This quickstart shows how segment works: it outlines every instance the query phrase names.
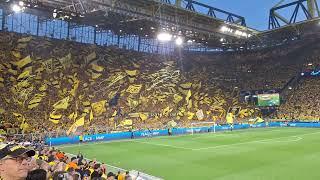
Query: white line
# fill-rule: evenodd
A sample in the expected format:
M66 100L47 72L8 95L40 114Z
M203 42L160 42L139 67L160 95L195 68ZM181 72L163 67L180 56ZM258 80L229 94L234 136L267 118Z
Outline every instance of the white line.
M292 136L296 138L292 139L284 140L271 140L273 139L269 140L268 140L264 142L263 141L258 143L279 143L290 142L294 142L302 140L304 138L297 136ZM284 138L286 138L285 136Z
M176 146L165 144L154 143L139 141L134 141L134 142L143 144L147 144L156 146L160 146L174 148L179 149L190 150L194 150L192 148L188 148L184 147Z
M201 136L188 139L188 140L199 139L204 139L218 137L229 137L227 136L235 137L239 137L243 135L243 134L246 135L252 133L258 133L256 132L257 130L261 131L261 128L256 128L252 129L244 129L232 131L230 134L230 131L219 131L218 133L204 133L208 136ZM280 129L271 127L267 130L262 132L267 132L267 133L271 132L282 131L284 130ZM243 131L246 130L248 131ZM212 136L210 135L212 134Z
M200 150L213 149L214 149L226 147L229 147L237 145L241 145L246 144L255 143L264 142L262 141L277 139L289 137L296 137L296 135L292 136L288 136L277 138L264 139L255 141L244 142L231 144L223 145L208 147L202 148L192 149L196 151ZM320 133L320 132L315 132L313 133L309 133L300 135L298 136L303 136L307 135L316 134Z

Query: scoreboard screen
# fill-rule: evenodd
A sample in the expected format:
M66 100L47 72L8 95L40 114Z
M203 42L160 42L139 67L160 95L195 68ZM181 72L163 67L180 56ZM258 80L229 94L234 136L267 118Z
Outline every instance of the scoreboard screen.
M258 106L265 107L275 106L279 106L280 104L280 97L279 93L275 93L273 94L258 94Z

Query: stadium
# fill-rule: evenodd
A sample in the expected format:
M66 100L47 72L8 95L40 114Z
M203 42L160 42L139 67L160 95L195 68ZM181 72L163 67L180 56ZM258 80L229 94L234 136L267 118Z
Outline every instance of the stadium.
M214 5L220 1L191 0L0 0L0 179L5 180L101 180L105 179L112 180L180 180L184 179L221 180L283 180L320 179L318 171L320 156L320 110L320 13L317 0L275 0L273 5L267 8L268 20L257 22L268 26L261 30L252 26L245 16ZM242 12L253 16L255 12Z

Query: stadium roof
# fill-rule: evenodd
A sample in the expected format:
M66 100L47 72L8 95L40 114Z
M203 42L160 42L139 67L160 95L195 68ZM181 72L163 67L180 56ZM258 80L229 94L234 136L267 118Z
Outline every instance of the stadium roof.
M77 14L72 18L71 22L77 22L78 24L94 26L98 29L109 29L118 34L132 34L151 37L155 37L159 31L169 31L173 34L183 36L186 40L190 39L203 44L207 46L216 47L221 47L221 38L230 44L242 44L248 37L240 35L243 33L253 35L259 32L245 26L245 19L240 16L223 10L190 0L182 0L189 3L186 8L170 4L168 0L91 0L84 1L80 0L68 1L70 0L28 0L34 4L37 4L37 10L42 10L41 16L51 18L54 10L58 11L65 14L72 15ZM203 14L195 10L196 5L208 9L208 14ZM225 26L234 32L232 33L229 31L220 31ZM241 33L234 33L236 31Z
M69 17L68 21L73 22L71 26L92 26L99 30L110 30L119 35L132 34L146 37L155 38L160 31L167 31L178 36L182 36L187 40L192 40L200 44L213 48L238 48L251 44L264 43L268 41L272 41L277 42L287 38L292 38L307 30L305 27L313 27L317 19L313 19L302 23L292 24L277 29L262 32L246 27L245 19L241 16L213 7L191 0L179 0L188 4L184 7L177 5L170 4L170 0L71 0L25 0L33 7L28 10L31 13L38 14L44 20L52 18L54 12L59 13L63 17ZM197 12L197 6L201 6L202 9L206 9L208 13ZM11 2L16 0L6 0L8 9Z

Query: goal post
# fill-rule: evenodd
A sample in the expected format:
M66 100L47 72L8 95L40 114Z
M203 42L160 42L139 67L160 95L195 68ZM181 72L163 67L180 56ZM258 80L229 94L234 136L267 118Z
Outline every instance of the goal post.
M211 121L209 122L199 122L191 123L191 129L190 134L192 135L200 133L215 133L216 131L216 123Z

